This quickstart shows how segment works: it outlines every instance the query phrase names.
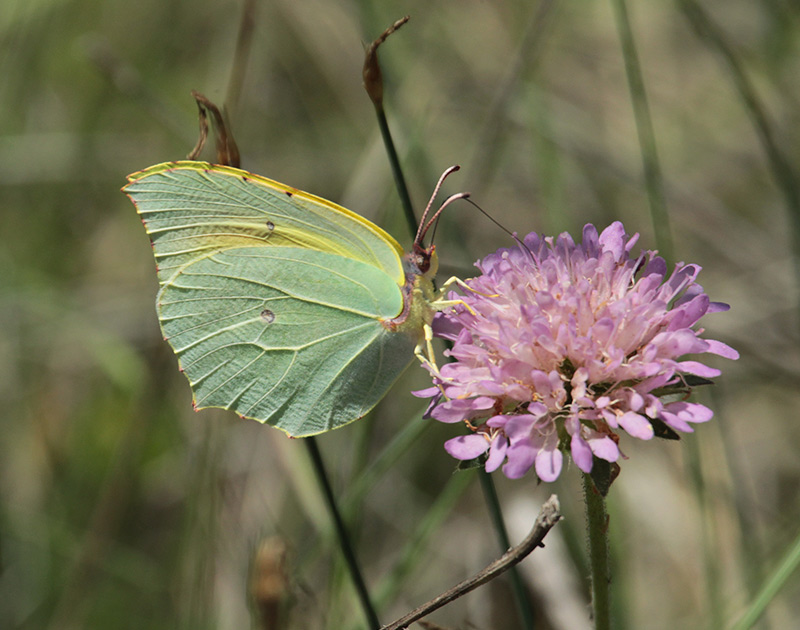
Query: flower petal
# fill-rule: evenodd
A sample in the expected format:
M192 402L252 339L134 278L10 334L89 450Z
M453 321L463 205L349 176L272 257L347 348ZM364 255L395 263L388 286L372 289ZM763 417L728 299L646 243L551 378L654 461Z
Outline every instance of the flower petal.
M712 353L729 359L736 360L739 358L739 353L728 345L716 340L706 340L709 346L707 351Z
M433 397L441 393L439 387L434 386L425 389L412 391L411 392L412 395L419 398L428 398Z
M634 437L644 440L651 440L654 436L654 430L652 424L644 417L632 411L628 411L618 418L619 425L629 434Z
M578 433L572 435L570 447L573 460L580 470L586 473L591 472L593 461L593 456L592 451L589 445Z
M625 230L621 222L616 221L603 230L598 239L604 251L610 251L614 257L614 261L619 261L625 253ZM591 227L594 231L595 239L597 234L593 226L587 225L584 229L584 242L587 238L587 228Z
M693 432L694 429L688 424L689 422L700 423L710 420L713 416L713 411L701 404L680 401L665 405L660 415L660 417L666 424L675 429L685 432Z
M535 459L535 470L538 477L543 481L548 482L555 481L560 474L563 461L563 456L560 450L554 448L550 450L541 449Z
M470 460L476 458L488 450L490 446L489 442L482 434L470 434L451 439L445 442L444 446L446 451L455 458L461 460Z
M607 436L603 436L603 437L590 439L588 442L593 454L599 458L609 462L614 462L618 460L620 455L619 447L614 440Z
M506 451L507 462L503 468L503 472L506 477L510 479L515 479L520 478L526 474L533 465L536 458L536 451L528 440L524 440L511 445Z
M508 440L500 434L492 440L488 458L487 459L485 465L485 470L490 473L497 469L502 464L505 459L508 446Z
M431 416L435 419L447 423L453 423L476 417L483 411L490 408L495 404L493 398L479 396L475 398L449 400L440 404L431 411Z
M531 434L533 427L536 422L536 417L527 414L514 415L506 416L507 420L504 430L509 439L513 442L518 439L526 439Z
M694 361L683 361L677 363L677 364L681 371L706 378L712 378L720 375L721 371L717 369L709 367L701 363Z

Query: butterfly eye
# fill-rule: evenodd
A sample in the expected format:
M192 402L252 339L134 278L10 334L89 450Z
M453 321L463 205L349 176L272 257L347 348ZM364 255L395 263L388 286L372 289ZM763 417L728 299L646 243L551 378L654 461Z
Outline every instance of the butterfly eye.
M425 274L430 268L430 258L427 254L427 251L416 256L415 262L421 274Z
M418 243L414 243L412 251L407 258L413 268L412 271L416 274L426 274L430 268L431 262L432 248L424 248Z

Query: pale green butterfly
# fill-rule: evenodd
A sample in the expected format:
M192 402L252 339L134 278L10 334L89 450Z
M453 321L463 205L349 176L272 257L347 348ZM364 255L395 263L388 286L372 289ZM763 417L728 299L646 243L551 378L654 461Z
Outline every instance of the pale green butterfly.
M406 255L393 237L361 216L324 199L235 168L191 161L159 164L129 176L124 190L135 204L151 240L160 284L156 307L164 337L172 347L191 386L195 408L220 407L278 427L291 436L301 437L325 432L361 418L375 406L417 353L424 362L430 356L430 326L435 311L451 304L432 285L438 264L434 246L423 248L421 239L446 203L464 194L450 197L426 224L425 216L411 252Z

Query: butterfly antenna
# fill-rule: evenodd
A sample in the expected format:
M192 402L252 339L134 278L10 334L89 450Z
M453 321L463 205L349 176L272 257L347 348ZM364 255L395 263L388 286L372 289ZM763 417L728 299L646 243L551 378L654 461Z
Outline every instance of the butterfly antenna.
M426 233L431 226L434 228L432 233L431 240L432 242L434 239L436 227L438 224L438 220L445 208L452 203L460 199L465 199L469 201L470 193L468 192L460 192L452 195L445 200L429 220L424 230L421 230L420 241L424 237Z
M471 204L482 214L492 222L503 231L513 238L516 242L522 243L515 233L510 231L492 216L487 212L479 205L471 199L466 200Z
M448 176L454 172L460 170L460 165L453 165L444 171L440 177L436 186L422 215L415 240L415 244L421 245L422 240L433 222L440 213L443 208L444 204L439 209L429 221L427 218L429 213L435 199L443 183Z
M481 213L503 231L518 243L518 245L528 251L535 260L537 257L532 250L528 247L526 243L517 236L516 232L512 232L509 230L470 198L465 199L476 208Z

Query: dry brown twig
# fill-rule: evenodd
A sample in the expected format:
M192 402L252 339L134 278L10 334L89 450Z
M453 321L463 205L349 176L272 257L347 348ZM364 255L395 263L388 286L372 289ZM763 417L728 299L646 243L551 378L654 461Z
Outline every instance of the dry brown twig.
M416 621L493 579L520 562L536 548L543 545L543 539L553 526L562 518L558 499L556 495L552 495L543 505L531 531L522 542L508 551L481 571L448 590L389 625L383 626L382 630L403 630Z

